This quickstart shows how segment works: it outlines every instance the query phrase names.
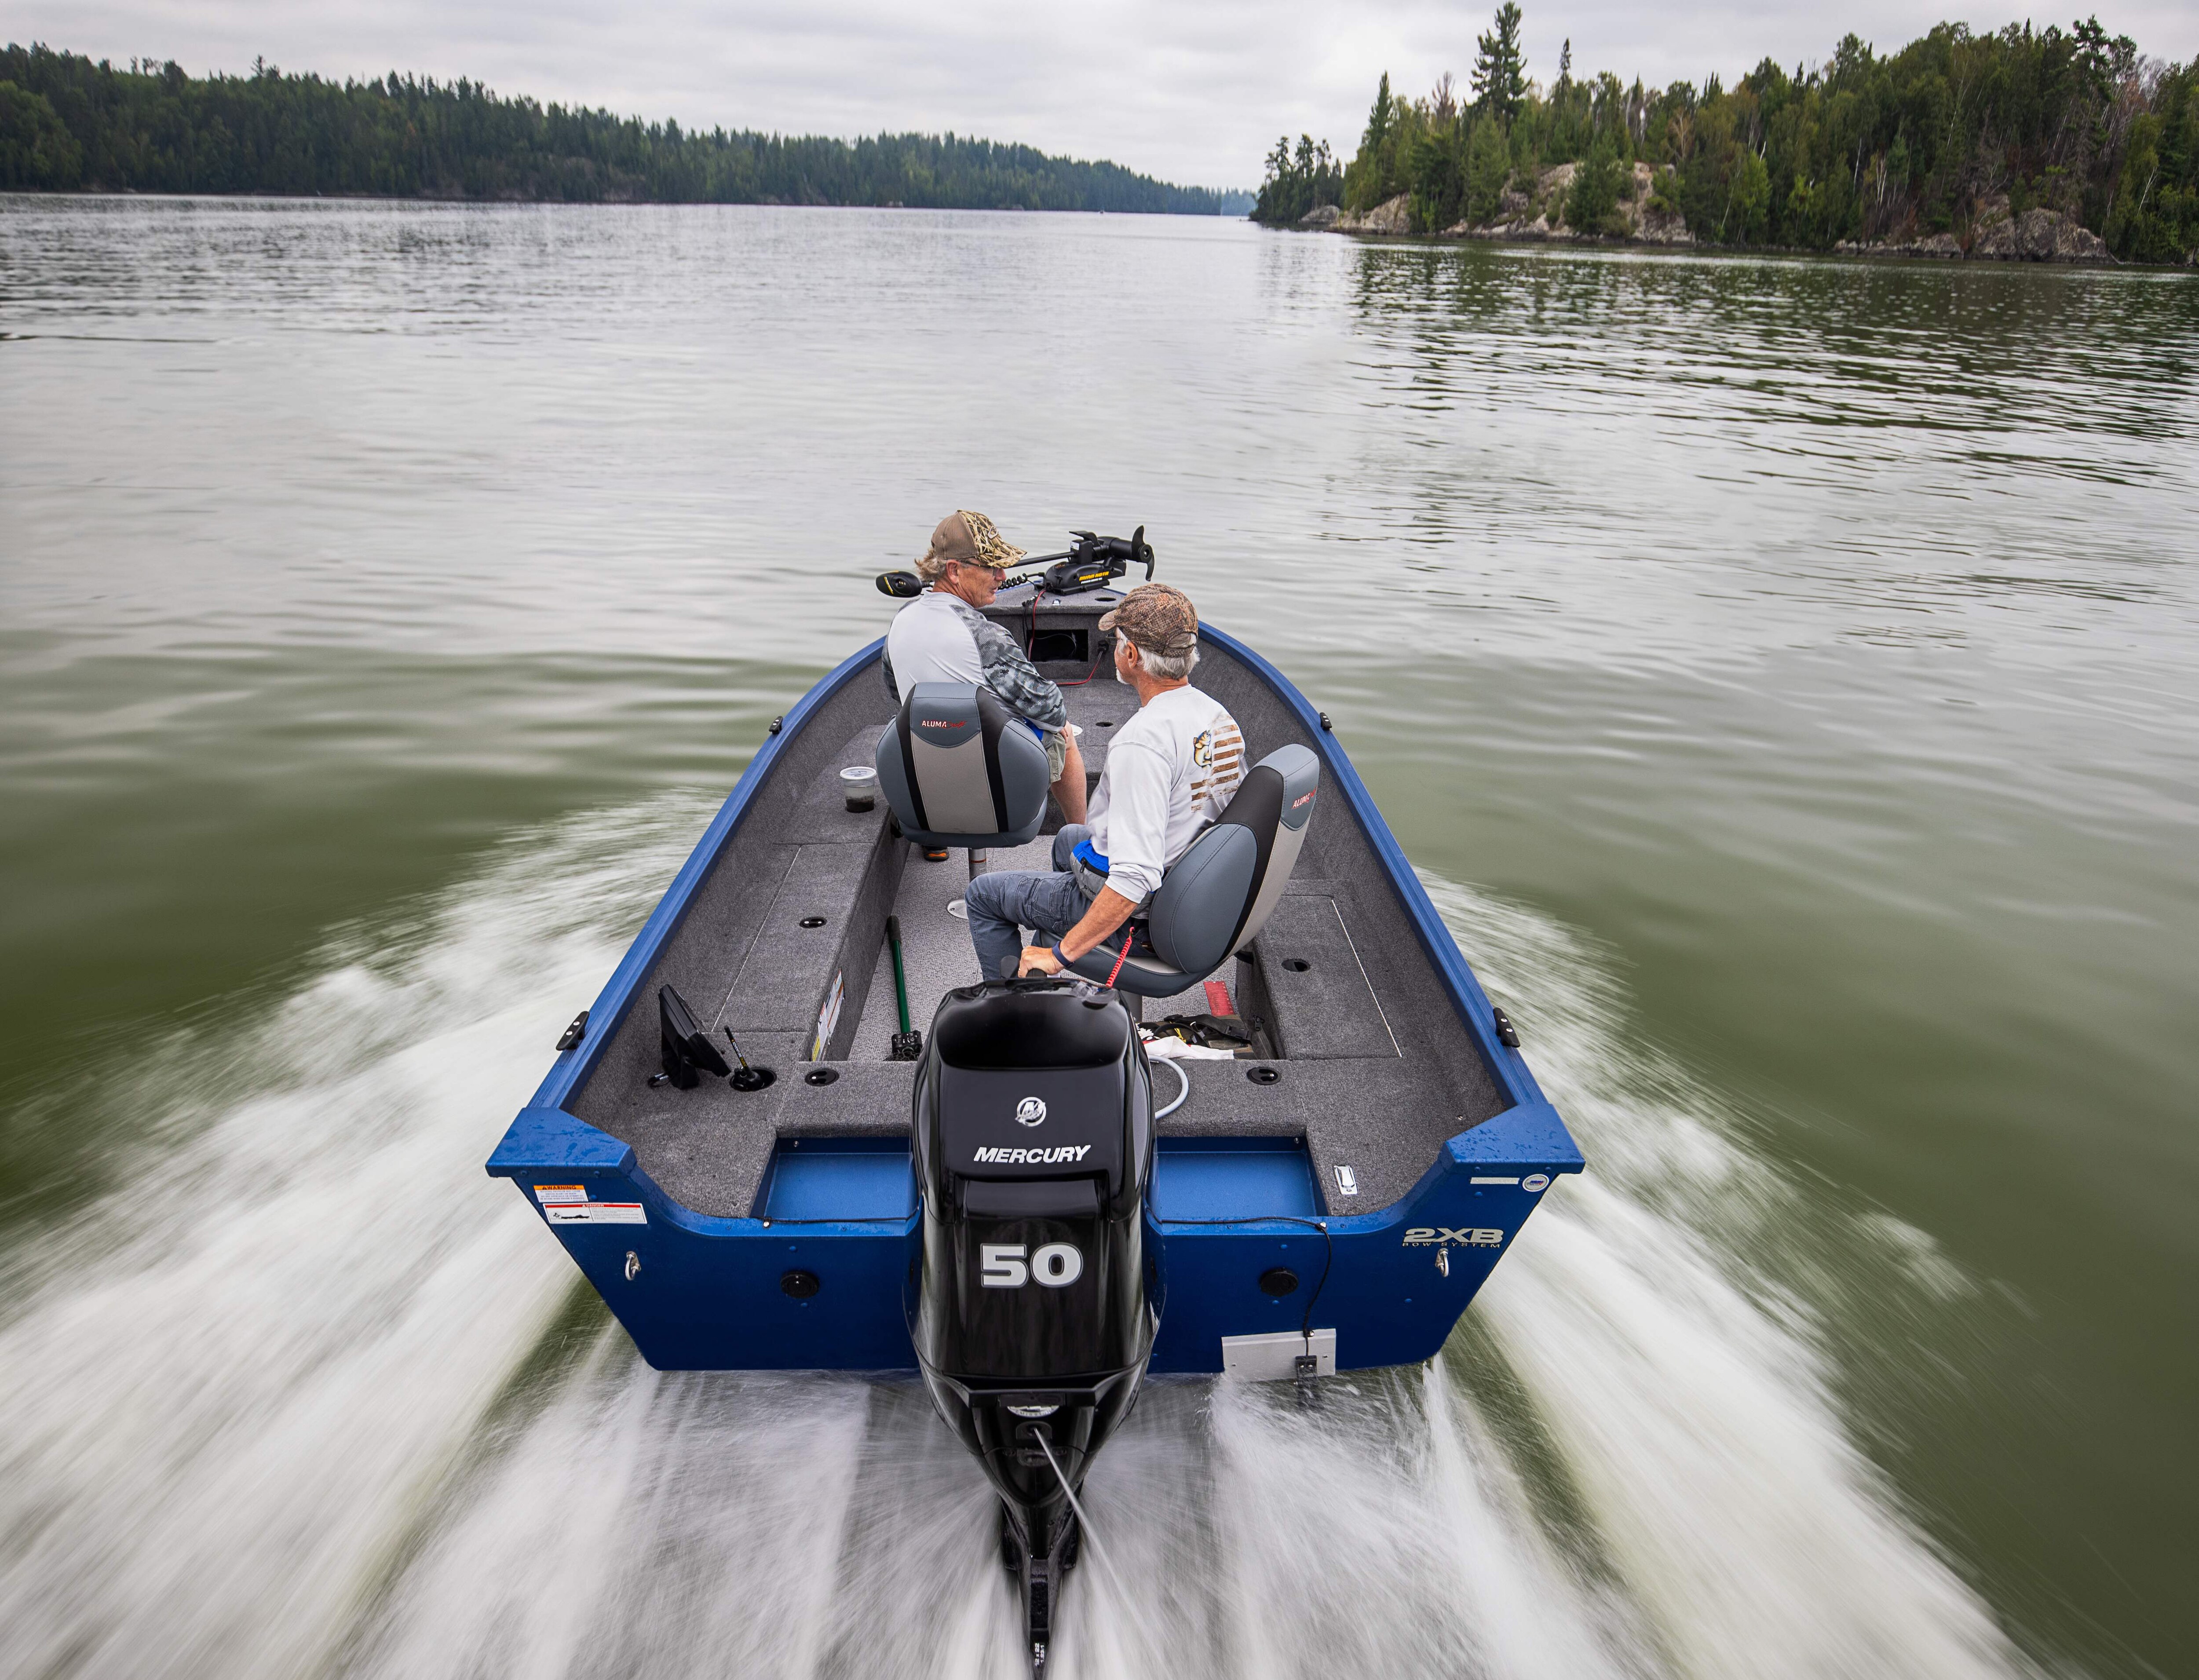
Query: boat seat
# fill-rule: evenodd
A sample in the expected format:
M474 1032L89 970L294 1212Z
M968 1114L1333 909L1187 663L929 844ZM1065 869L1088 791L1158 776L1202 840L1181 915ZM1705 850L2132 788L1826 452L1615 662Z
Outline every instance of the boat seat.
M907 839L927 849L967 848L978 852L1025 844L1036 836L1044 820L1050 779L1045 749L1026 725L988 689L971 684L920 683L912 685L897 716L878 738L874 755L880 787Z
M1232 953L1251 943L1271 915L1298 861L1319 785L1319 759L1310 749L1294 743L1267 755L1249 771L1223 815L1202 832L1166 873L1142 916L1152 955L1134 949L1116 974L1115 986L1140 996L1166 998L1188 989L1210 975ZM1119 932L1070 965L1074 973L1104 983L1115 970L1123 936Z

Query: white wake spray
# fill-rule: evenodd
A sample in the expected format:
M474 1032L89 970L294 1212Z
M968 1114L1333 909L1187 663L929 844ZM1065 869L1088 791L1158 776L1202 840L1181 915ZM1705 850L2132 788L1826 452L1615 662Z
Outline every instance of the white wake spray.
M517 1198L480 1172L488 1146L546 1064L546 1038L598 983L699 827L707 807L684 796L566 824L519 844L395 935L349 934L273 1016L105 1100L155 1105L161 1144L31 1273L19 1263L1 1341L0 1675L466 1677L1021 1677L1017 1622L986 1485L913 1384L764 1374L660 1375L643 1367ZM1460 888L1429 884L1479 971L1527 1029L1536 1067L1590 1156L1590 1174L1554 1187L1440 1362L1330 1382L1308 1407L1288 1388L1158 1381L1093 1474L1086 1496L1119 1581L1088 1565L1070 1580L1057 1654L1065 1677L1575 1677L2008 1676L2023 1667L1987 1613L1900 1512L1844 1427L1811 1316L1790 1283L1811 1264L1801 1199L1748 1150L1732 1117L1628 1039L1611 961L1548 919ZM1897 1273L1938 1264L1920 1234L1852 1223Z
M120 1187L9 1265L0 1362L0 1673L291 1677L312 1671L346 1633L363 1590L569 1287L569 1269L507 1187L483 1175L487 1151L547 1065L549 1041L617 959L614 935L636 926L702 820L692 798L565 825L507 854L407 926L343 931L288 1000L210 1042L178 1041L125 1079L88 1084L79 1100L135 1111L149 1140Z

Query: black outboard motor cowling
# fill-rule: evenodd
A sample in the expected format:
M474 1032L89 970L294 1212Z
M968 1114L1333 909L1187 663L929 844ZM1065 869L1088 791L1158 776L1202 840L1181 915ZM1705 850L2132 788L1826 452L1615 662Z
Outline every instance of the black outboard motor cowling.
M1053 1585L1075 1552L1074 1518L1047 1450L1072 1488L1133 1403L1152 1348L1160 1292L1146 1245L1143 1210L1155 1149L1149 1069L1135 1027L1115 994L1082 982L1022 983L949 992L936 1014L915 1088L912 1135L924 1205L913 1338L925 1380L939 1411L983 1464L1007 1508L1004 1548L1023 1578L1037 1665L1041 1665Z

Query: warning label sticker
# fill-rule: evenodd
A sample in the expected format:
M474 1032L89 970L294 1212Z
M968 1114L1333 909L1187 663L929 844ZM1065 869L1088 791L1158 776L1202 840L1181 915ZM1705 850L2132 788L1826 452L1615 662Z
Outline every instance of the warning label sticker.
M643 1205L638 1202L592 1202L546 1204L543 1210L551 1224L644 1224L647 1222Z
M810 1054L810 1060L823 1060L833 1033L839 1021L844 1001L844 971L836 972L819 1017Z
M536 1185L534 1189L539 1201L545 1205L586 1202L587 1199L586 1187L580 1185Z

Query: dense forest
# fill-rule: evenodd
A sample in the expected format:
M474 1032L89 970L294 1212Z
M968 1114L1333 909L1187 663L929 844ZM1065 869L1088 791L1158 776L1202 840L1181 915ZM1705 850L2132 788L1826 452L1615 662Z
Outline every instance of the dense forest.
M682 127L499 96L463 78L453 85L398 76L341 84L258 64L250 76L191 78L173 62L118 67L73 54L11 45L0 51L0 190L352 195L528 201L727 202L1236 214L1250 208L1250 195L1171 185L1111 164L1048 157L1032 149L954 136L884 135L855 142Z
M1295 223L1319 204L1360 213L1406 194L1414 231L1490 225L1553 165L1574 164L1564 210L1576 232L1619 231L1618 201L1646 178L1652 205L1703 242L1825 249L1849 241L1898 242L1945 234L1964 242L1981 215L2051 209L2101 236L2118 259L2160 262L2199 261L2199 63L2162 65L2089 19L2068 30L2016 26L1985 34L1951 23L1883 57L1851 33L1824 64L1788 70L1767 60L1732 85L1624 85L1611 73L1576 79L1568 43L1549 84L1530 79L1519 43L1520 11L1508 0L1478 44L1469 94L1461 97L1446 74L1425 99L1398 98L1383 77L1356 154L1341 171L1309 137L1272 152L1254 216L1274 224Z

